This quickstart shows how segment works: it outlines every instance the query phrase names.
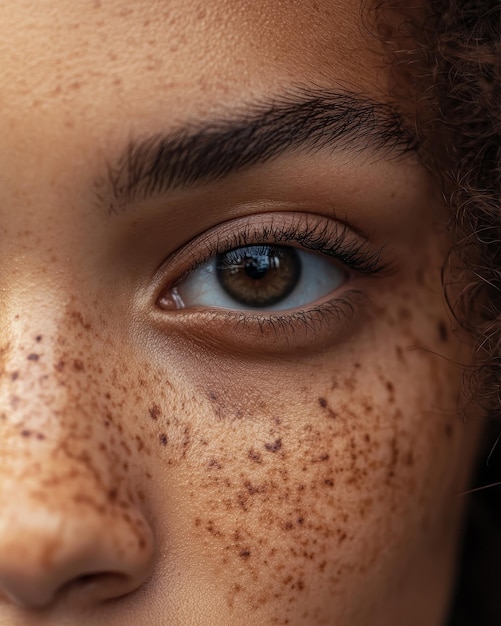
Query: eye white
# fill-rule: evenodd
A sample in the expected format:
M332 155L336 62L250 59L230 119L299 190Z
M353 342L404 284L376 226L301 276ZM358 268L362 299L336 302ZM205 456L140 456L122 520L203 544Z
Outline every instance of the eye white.
M296 286L289 295L279 302L271 306L265 307L252 307L242 304L228 294L222 286L217 276L217 257L213 257L209 261L190 273L173 291L172 296L176 303L177 308L203 307L212 308L220 308L261 312L302 308L313 304L320 299L338 289L346 281L346 273L329 258L324 255L295 248L301 264L301 274Z

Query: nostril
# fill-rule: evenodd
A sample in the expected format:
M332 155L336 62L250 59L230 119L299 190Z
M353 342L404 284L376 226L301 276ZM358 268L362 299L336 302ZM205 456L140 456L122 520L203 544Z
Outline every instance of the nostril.
M92 595L93 602L104 602L111 599L115 600L131 592L133 589L130 584L129 577L115 572L100 572L96 573L90 573L81 575L61 586L59 590L56 592L54 600L58 600L71 597L72 603L77 604L80 602L86 604L89 595Z
M100 576L97 574L87 574L77 577L73 583L69 583L67 584L81 585L85 585L86 583L93 582L97 576Z

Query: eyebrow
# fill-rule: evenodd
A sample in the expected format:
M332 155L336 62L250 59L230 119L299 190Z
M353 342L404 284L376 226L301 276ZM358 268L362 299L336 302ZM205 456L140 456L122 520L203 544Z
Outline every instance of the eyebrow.
M192 121L181 127L129 140L124 150L114 161L106 163L104 175L96 179L94 186L99 204L106 204L110 213L120 213L133 202L181 188L187 188L218 181L233 174L267 162L288 152L300 150L314 153L327 149L370 152L388 157L400 156L416 149L416 139L404 125L396 108L390 104L378 102L364 96L348 92L314 91L302 89L286 93L264 101L245 104L227 111L217 119Z

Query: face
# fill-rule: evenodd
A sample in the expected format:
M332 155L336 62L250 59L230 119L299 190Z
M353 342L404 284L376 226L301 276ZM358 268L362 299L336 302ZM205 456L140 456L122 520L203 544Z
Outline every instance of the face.
M477 437L474 424L463 423L457 409L462 363L468 353L451 327L441 288L440 268L448 248L447 212L393 112L382 51L363 25L359 1L231 2L227 0L148 2L47 0L43 3L0 1L0 239L1 312L0 625L244 624L441 625L451 585L465 491Z

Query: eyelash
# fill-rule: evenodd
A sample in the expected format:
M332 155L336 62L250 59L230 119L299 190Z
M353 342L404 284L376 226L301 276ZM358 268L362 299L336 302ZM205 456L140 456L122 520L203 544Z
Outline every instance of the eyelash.
M348 225L322 216L300 213L275 214L271 215L257 215L228 222L196 238L167 261L168 267L173 268L180 265L186 268L170 283L163 282L163 288L156 301L160 309L162 294L174 290L192 273L212 258L237 248L261 244L290 245L325 255L337 261L348 274L348 281L356 274L375 277L390 270L390 265L382 260L383 248L379 248L355 235ZM186 323L191 337L197 320L201 321L200 328L204 328L204 342L208 324L218 325L220 335L225 335L228 341L241 334L234 331L245 329L244 335L255 338L272 336L274 341L282 339L284 349L289 349L292 343L297 346L302 335L305 347L310 348L317 337L328 335L337 337L339 329L347 330L347 320L351 329L357 312L366 310L369 298L364 291L351 287L325 301L300 309L264 312L218 309L180 309L175 311L182 326Z
M317 220L302 217L294 219L292 223L286 226L273 218L268 226L253 226L248 224L230 237L216 236L215 242L202 241L203 250L192 260L192 265L170 288L174 287L211 258L225 253L233 249L259 244L288 245L295 242L300 247L308 251L318 252L339 261L344 267L363 274L374 275L387 270L390 267L381 260L382 248L374 250L368 242L357 241L350 241L349 228L346 224L332 222L328 224L320 225Z

